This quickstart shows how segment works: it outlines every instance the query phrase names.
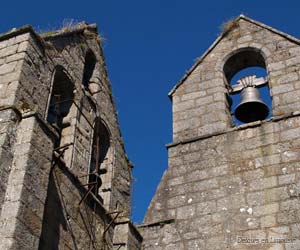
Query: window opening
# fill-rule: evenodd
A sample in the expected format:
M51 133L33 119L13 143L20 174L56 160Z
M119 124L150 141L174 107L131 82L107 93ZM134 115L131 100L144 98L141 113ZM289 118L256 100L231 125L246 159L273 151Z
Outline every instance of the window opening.
M85 88L88 88L89 86L90 81L93 75L94 70L96 65L96 58L94 54L91 50L88 50L85 57L85 61L83 77L82 84Z
M95 126L95 130L92 145L92 151L90 165L89 174L89 179L88 181L90 185L93 185L92 192L97 195L99 193L99 189L102 184L102 181L100 177L103 174L107 173L107 169L103 166L106 159L107 154L109 150L110 144L110 138L108 130L106 128L102 122L96 122Z
M68 76L67 76L62 67L57 67L54 77L52 91L48 111L47 120L58 132L61 138L61 131L70 125L70 122L67 118L73 103L74 93L74 86L72 82ZM54 146L60 146L60 137L59 139Z
M268 86L267 77L267 71L266 71L264 59L259 51L250 48L251 50L241 51L228 59L224 66L224 72L226 79L229 92L230 108L233 122L237 125L241 125L241 124L269 118L272 116L272 100Z

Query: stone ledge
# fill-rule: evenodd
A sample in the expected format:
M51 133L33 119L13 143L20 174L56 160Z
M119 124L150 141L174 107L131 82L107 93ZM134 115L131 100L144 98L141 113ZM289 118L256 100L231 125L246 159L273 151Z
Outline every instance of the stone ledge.
M3 111L9 110L13 110L17 115L20 121L22 118L22 114L19 110L19 109L14 106L3 106L1 107L0 108L0 112Z
M85 22L81 22L76 25L68 27L63 28L59 30L56 30L41 34L41 37L45 39L45 40L49 40L57 38L64 36L67 36L72 35L76 33L81 33L87 30L97 35L98 34L97 29L97 25L95 24L88 24Z
M34 111L26 113L22 113L19 111L21 114L21 119L25 119L27 118L34 117L41 126L43 130L47 130L45 131L47 134L51 134L50 137L51 139L55 140L60 137L59 136L58 134L52 126L44 119L42 117L40 114Z
M5 33L0 34L0 41L7 40L7 39L15 37L15 36L30 32L31 33L35 33L31 25L27 25L23 26L19 28L14 28L9 31Z
M145 228L149 227L162 226L162 225L175 223L175 219L166 219L168 220L164 220L151 223L143 224L136 226L139 228Z
M33 37L39 47L40 47L44 54L45 43L43 39L36 33L31 25L26 25L19 28L14 28L9 31L5 33L0 34L0 42L26 33L30 33Z
M132 230L134 234L137 238L138 240L142 242L143 238L139 231L138 230L139 226L134 225L131 220L127 218L128 219L125 219L121 221L117 221L116 220L115 225L124 224L128 224L129 228L132 229Z
M280 121L285 119L289 119L295 117L299 117L300 115L300 111L295 111L288 115L275 116L269 119L262 121L257 121L241 125L237 127L231 128L226 131L217 132L201 136L199 136L183 140L176 142L170 143L165 145L167 149L173 147L201 140L209 138L216 136L225 134L240 130L244 130L250 128L262 126L263 124L275 122Z

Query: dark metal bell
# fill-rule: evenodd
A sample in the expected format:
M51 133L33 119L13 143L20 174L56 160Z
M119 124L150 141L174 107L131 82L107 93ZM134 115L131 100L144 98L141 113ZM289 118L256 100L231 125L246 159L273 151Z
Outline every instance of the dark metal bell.
M247 123L265 119L268 115L269 114L269 110L267 106L260 98L259 92L256 88L252 87L246 87L242 90L241 95L241 102L237 107L235 111L235 117L242 122Z

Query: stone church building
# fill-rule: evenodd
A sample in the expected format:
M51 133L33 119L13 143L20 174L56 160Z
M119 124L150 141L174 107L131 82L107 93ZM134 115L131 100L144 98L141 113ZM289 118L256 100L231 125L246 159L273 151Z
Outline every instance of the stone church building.
M167 145L169 163L141 225L135 225L130 221L131 201L132 165L127 157L119 126L103 53L96 26L83 23L44 34L38 34L28 25L0 35L0 250L53 250L58 249L91 250L221 250L225 249L300 250L300 44L300 40L242 15L224 25L224 31L169 93L173 106L173 142ZM254 74L248 75L248 69L254 69Z
M0 249L18 249L22 250L45 249L99 249L103 250L118 249L140 249L142 238L139 232L129 219L131 211L130 185L132 181L132 165L127 157L122 140L107 72L96 26L81 23L73 27L67 27L59 31L39 35L29 26L10 31L0 36L0 192Z

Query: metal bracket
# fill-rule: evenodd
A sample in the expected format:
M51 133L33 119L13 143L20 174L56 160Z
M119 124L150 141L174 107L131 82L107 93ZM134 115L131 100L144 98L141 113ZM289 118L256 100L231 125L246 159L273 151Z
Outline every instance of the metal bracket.
M108 231L111 226L115 221L121 213L121 211L116 211L116 214L108 225L105 229L102 236L104 238L107 231Z
M52 161L52 167L54 167L57 163L59 159L63 156L65 152L68 148L68 146L62 148L63 150L59 152L58 157L57 155L56 157L54 153L55 159L55 160ZM54 149L53 152L57 152L58 149Z
M94 185L91 185L87 191L78 204L79 207L81 204L87 197L91 192L94 187Z
M243 79L239 80L237 84L233 85L232 84L228 90L229 94L234 94L240 92L244 89L245 85L243 83ZM268 83L268 79L263 77L257 78L254 76L252 79L251 86L257 87L262 86Z
M122 247L124 246L125 248L126 244L127 243L113 243L113 246L117 246L119 247L115 250L118 250Z
M57 151L61 149L65 149L64 150L68 149L69 146L73 145L73 143L70 143L63 145L52 150L56 152Z

